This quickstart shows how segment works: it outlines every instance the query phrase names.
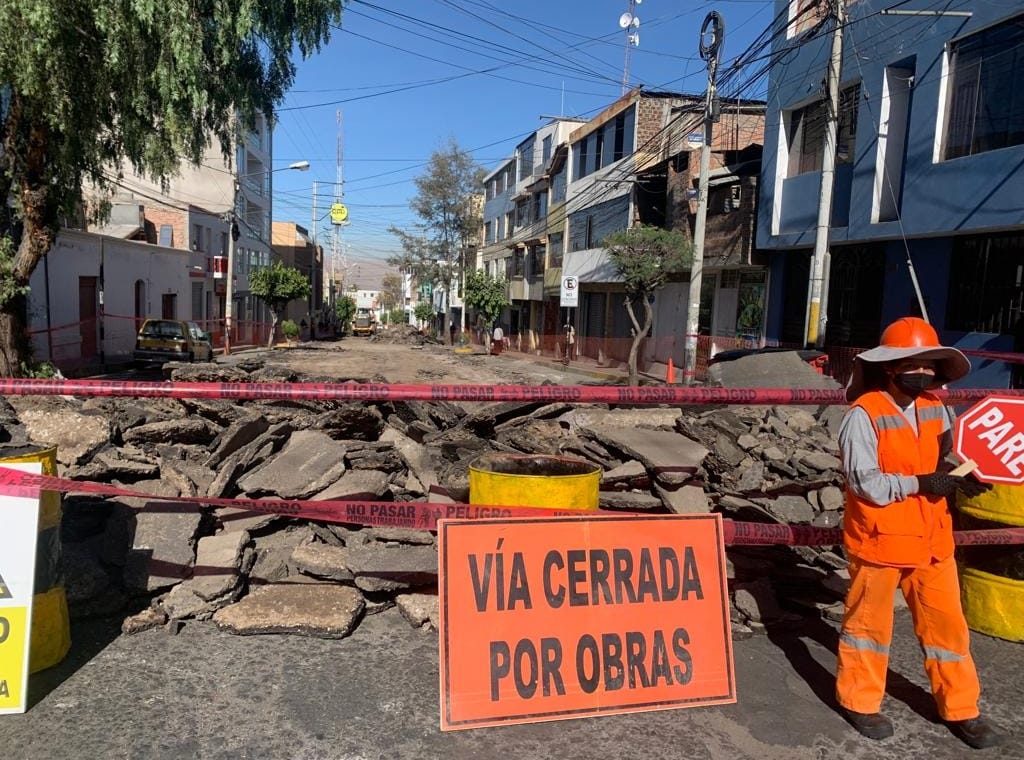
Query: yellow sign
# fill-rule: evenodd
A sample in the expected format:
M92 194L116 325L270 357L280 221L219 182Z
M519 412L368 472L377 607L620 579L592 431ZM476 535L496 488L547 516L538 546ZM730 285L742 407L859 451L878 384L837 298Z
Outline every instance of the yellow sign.
M24 712L26 635L27 627L27 609L23 607L5 607L0 610L0 712Z
M339 203L335 203L331 206L330 213L332 223L338 225L345 223L348 218L348 208L343 204Z
M3 515L3 529L0 533L0 560L2 564L0 582L0 714L25 712L29 669L30 639L40 499L38 493L33 497L21 495L14 491L0 492L0 511ZM4 463L3 466L37 475L41 473L41 462L28 463Z

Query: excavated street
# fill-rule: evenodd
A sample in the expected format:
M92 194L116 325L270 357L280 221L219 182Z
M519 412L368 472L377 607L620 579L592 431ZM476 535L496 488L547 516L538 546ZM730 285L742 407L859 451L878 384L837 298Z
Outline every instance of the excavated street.
M17 758L543 758L853 758L961 758L969 751L937 721L907 611L898 609L886 708L896 724L896 737L878 744L861 738L836 714L831 693L845 564L835 547L728 551L738 704L445 733L439 726L436 600L431 589L434 547L409 531L304 525L300 520L240 520L223 510L151 516L70 496L66 503L64 541L74 645L65 662L32 678L28 714L0 717L0 742ZM42 440L73 413L79 421L62 462L62 475L115 483L159 496L185 494L344 498L347 493L412 501L435 487L462 501L466 462L484 451L573 454L602 465L602 507L658 513L716 511L737 519L835 526L841 510L833 433L838 409L608 409L601 406L448 404L311 407L299 404L247 404L243 410L210 404L60 402L13 399L3 422L12 439ZM459 355L442 346L351 340L288 351L241 353L220 361L216 373L248 373L251 378L358 379L404 383L621 383L623 372L516 356ZM1000 755L1024 759L1020 645L974 634L973 649L983 683L983 709L1011 735ZM233 635L259 628L242 613L253 592L271 589L343 593L354 608L346 619L289 621L282 629L313 635ZM227 575L192 576L191 566L231 566ZM334 451L320 461L309 452Z

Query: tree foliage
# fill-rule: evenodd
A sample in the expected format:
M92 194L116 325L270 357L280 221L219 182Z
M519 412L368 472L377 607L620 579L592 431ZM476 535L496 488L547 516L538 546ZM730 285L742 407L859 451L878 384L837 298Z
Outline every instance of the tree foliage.
M501 314L504 309L511 304L507 294L507 282L502 278L493 277L482 270L473 270L467 273L464 300L468 308L474 309L483 317L485 324L489 327Z
M482 227L482 204L479 196L485 170L477 164L470 153L462 149L452 137L446 146L433 153L423 174L414 180L417 191L409 206L421 222L412 229L388 228L402 244L403 254L389 259L389 263L415 275L420 280L439 284L450 293L458 289ZM445 334L447 334L450 311L445 311Z
M419 301L414 308L413 313L416 319L421 323L425 323L429 324L432 320L435 312L432 303L425 301Z
M604 239L603 244L613 265L623 279L626 294L625 305L632 324L634 338L628 358L629 384L635 386L638 382L637 360L640 343L650 330L653 323L653 314L650 299L665 283L670 276L687 270L692 262L692 248L689 241L682 233L651 226L640 225L613 233ZM642 326L637 317L636 304L642 305L644 319Z
M40 258L51 248L62 218L79 213L84 183L107 190L119 180L118 170L126 161L136 172L164 182L184 159L198 165L212 139L218 140L226 158L232 155L237 123L251 128L258 113L271 114L296 76L293 52L308 57L328 40L331 27L339 22L343 0L137 0L133 2L67 2L63 0L3 0L0 7L0 214L11 199L14 218L0 219L0 235L18 233L11 280L14 289L25 287ZM7 297L0 305L0 375L16 372L23 350L14 339L24 328L23 299Z
M356 304L354 298L347 296L342 296L337 299L335 303L335 317L343 335L348 333L350 329L351 323L356 311Z
M381 283L381 294L380 301L383 309L390 310L400 306L404 303L404 284L403 279L400 275L392 274L387 274L383 276Z
M250 292L262 300L272 310L273 318L268 345L272 345L278 321L291 301L308 298L311 292L309 279L297 269L284 266L282 262L276 260L271 266L255 271L249 278Z

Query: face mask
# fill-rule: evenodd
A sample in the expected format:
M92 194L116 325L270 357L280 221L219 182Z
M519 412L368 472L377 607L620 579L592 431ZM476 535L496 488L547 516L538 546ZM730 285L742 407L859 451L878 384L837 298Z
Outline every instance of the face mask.
M935 377L931 375L915 372L899 373L893 376L893 383L899 390L912 398L916 398L935 381Z

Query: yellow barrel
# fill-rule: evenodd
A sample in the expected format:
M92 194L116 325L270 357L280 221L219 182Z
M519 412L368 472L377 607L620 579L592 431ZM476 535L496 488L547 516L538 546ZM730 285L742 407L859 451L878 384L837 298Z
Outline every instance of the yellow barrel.
M38 535L30 644L30 672L36 672L57 664L65 657L70 648L70 621L64 585L60 532L61 512L61 497L59 492L41 491L40 497ZM44 448L27 445L19 447L4 446L0 451L0 463L41 463L43 475L57 476L56 447Z
M542 455L486 454L474 461L469 468L470 504L483 505L520 506L576 510L598 510L601 467L582 459Z
M1024 581L1012 579L967 566L960 566L961 596L965 616L971 629L992 636L1016 642L1024 642Z
M1024 487L1011 485L994 485L991 490L973 498L966 498L961 493L958 497L958 506L961 511L977 518L1017 526L1024 526Z
M971 629L989 635L1012 641L1024 641L1024 546L979 545L962 547L958 551L960 566L961 598L966 619ZM991 491L969 499L960 494L958 498L959 515L958 528L972 530L997 529L1011 525L1024 526L1024 488L1019 486L995 485Z

